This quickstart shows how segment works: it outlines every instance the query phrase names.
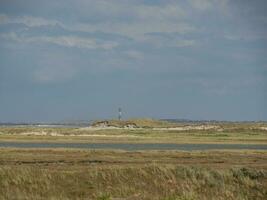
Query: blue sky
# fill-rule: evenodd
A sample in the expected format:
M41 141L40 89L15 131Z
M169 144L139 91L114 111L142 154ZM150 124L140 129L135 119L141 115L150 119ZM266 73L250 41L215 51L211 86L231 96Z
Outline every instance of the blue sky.
M265 0L185 0L181 1L164 0L57 0L38 1L34 0L0 0L0 122L29 122L73 120L84 120L116 117L118 106L123 108L125 118L143 117L230 120L267 120L267 4Z

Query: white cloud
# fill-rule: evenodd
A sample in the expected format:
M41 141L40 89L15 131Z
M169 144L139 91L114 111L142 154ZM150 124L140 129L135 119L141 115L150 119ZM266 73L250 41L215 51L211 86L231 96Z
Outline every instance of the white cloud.
M228 33L223 36L225 39L235 41L250 41L263 39L266 40L267 38L267 34L265 33L259 33L255 34L254 32L250 31L244 31L242 32L232 33L228 34Z
M80 13L79 14L86 17L89 16L96 17L103 20L110 20L114 21L118 20L120 21L126 19L134 20L139 19L143 19L148 20L146 19L152 18L157 20L166 19L180 19L185 17L186 13L183 8L179 4L179 3L174 1L172 2L166 2L158 4L157 3L151 4L145 4L140 1L115 0L96 0L98 1L92 0L77 0L79 6L73 8Z
M55 44L63 46L72 47L82 48L93 49L103 49L108 50L113 48L117 46L118 45L116 42L108 41L97 41L96 39L92 38L85 38L74 36L64 36L52 37L48 37L44 36L46 37L41 37L31 38L31 40L36 41L46 42Z
M138 22L124 23L110 23L88 24L79 24L75 25L70 29L77 30L87 32L92 32L99 31L109 33L113 33L122 35L136 40L137 41L141 41L145 40L148 36L145 36L146 33L152 33L156 32L161 33L177 33L184 34L189 32L193 32L195 29L194 27L188 24L184 23L179 23L163 21L157 22L159 21L150 21L148 22L142 21Z
M6 39L11 40L18 42L29 43L47 43L56 44L61 46L72 47L80 48L95 49L101 49L108 50L114 48L119 45L115 42L111 41L104 41L98 40L94 38L89 38L73 36L33 36L29 37L21 36L13 32L6 34L2 34L1 36Z
M126 36L140 41L144 40L144 35L148 33L157 32L170 33L175 32L184 34L190 32L195 31L195 27L192 25L185 22L186 14L185 10L180 7L178 3L169 3L162 5L149 5L129 3L130 2L124 3L116 1L111 3L110 1L99 1L102 3L93 3L90 5L90 9L94 9L93 13L94 12L101 16L102 14L104 19L103 19L96 23L78 23L67 26L70 30L90 32L98 31L110 33L114 33ZM101 6L108 7L108 14L104 12L103 7ZM122 18L117 19L117 16L124 16L129 19L125 20Z
M0 17L0 24L11 24L9 23L23 24L29 27L35 27L51 25L52 26L58 25L62 25L59 21L55 20L50 20L38 17L28 16L11 17L4 14L1 14Z
M170 4L160 5L138 5L133 8L134 16L135 14L137 18L143 20L155 20L159 21L174 20L180 20L184 19L187 15L187 14L184 9L183 9L176 3L168 3Z
M185 34L200 31L190 22L190 18L193 12L181 3L176 1L168 1L157 4L143 4L137 1L132 1L116 0L112 1L108 0L100 0L96 1L90 0L79 0L77 4L73 4L73 9L79 13L80 20L81 19L85 18L85 20L81 20L69 22L61 22L61 21L30 16L12 17L5 15L0 15L0 23L22 23L29 27L52 25L50 26L58 25L68 31L74 31L73 36L63 36L65 35L54 37L41 36L30 38L20 38L15 40L22 40L30 42L46 42L71 47L87 48L91 49L96 48L111 49L119 45L115 42L109 41L98 41L92 38L82 38L74 35L78 31L90 33L99 32L117 34L133 39L138 42L145 42L162 47L166 44L166 46L173 46L180 47L191 46L195 44L195 41L191 40L176 40L169 43L163 43L166 41L162 38L157 38L157 41L147 33L168 33ZM228 1L229 0L188 0L190 4L195 9L203 11L210 9L224 8ZM91 21L87 19L92 19Z
M182 39L176 40L178 39L168 40L151 38L147 40L152 44L153 44L159 48L166 46L169 47L188 47L196 45L196 44L195 40L190 40Z
M112 19L121 12L129 12L129 14L133 19L129 21L125 20L102 20L96 23L89 23L79 22L70 24L61 22L56 20L46 19L38 17L28 16L11 17L6 15L0 15L0 24L11 24L9 23L23 24L29 27L29 28L49 25L53 26L58 25L66 30L75 32L80 31L90 33L99 31L106 33L117 34L131 38L139 42L144 42L150 37L145 34L154 32L163 33L178 33L183 34L195 31L195 28L191 25L183 21L186 14L179 6L178 4L167 4L162 7L158 6L138 5L131 5L134 7L129 7L129 4L112 4L108 1L101 1L97 3L92 3L92 8L96 8L95 12L100 11L100 16L102 12L104 12L103 8L110 7L109 14L111 19ZM64 36L64 35L55 37L41 36L28 38L19 36L14 33L4 36L7 38L22 42L47 42L70 47L89 48L94 48L111 49L118 45L116 42L108 41L96 41L96 39L88 38L82 38L74 35L72 36Z
M179 38L175 37L175 34L170 34L169 36L165 34L164 35L160 34L147 34L146 37L145 41L159 48L164 47L184 47L195 46L196 44L195 40L191 40L182 38Z
M55 20L40 18L41 17L25 16L12 17L5 15L0 15L0 24L16 23L20 23L30 27L34 27L50 25L52 26L59 25L67 30L91 32L100 31L110 33L116 33L139 40L142 39L144 34L152 32L171 32L186 33L194 30L193 26L184 22L183 21L187 14L184 9L182 9L178 3L168 3L161 5L150 5L140 4L130 1L117 1L100 0L96 1L81 1L79 2L81 6L77 9L80 15L96 17L102 19L94 23L89 23L79 22L68 24ZM126 20L122 17L124 16L129 18Z

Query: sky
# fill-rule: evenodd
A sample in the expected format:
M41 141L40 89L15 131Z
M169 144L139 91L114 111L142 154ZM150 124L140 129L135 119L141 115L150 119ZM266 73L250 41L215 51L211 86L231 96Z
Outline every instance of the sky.
M236 121L251 120L267 120L267 0L98 0L0 0L0 122L52 122L117 118L118 108L122 108L124 118L168 118L200 120L232 120Z

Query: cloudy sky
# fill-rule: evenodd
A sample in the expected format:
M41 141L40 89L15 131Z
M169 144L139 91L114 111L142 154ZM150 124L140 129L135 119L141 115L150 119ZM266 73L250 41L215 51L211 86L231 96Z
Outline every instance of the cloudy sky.
M118 107L123 107L124 117L182 118L193 119L238 120L267 120L267 0L98 0L0 0L0 121L5 122L53 121L110 118L116 117Z

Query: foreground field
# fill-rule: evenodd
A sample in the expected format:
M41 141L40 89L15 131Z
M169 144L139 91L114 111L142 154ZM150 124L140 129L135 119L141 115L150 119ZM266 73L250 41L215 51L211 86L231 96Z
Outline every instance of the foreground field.
M75 199L120 200L124 199L133 200L145 199L150 200L223 200L267 200L267 151L246 150L202 151L136 151L69 149L56 148L52 149L33 148L29 149L24 147L20 149L13 148L0 148L0 199L27 199L38 200L49 199L62 200ZM267 125L263 123L221 123L199 124L173 124L147 120L122 122L114 121L97 123L97 127L75 128L68 128L64 127L58 128L29 126L13 127L0 127L0 143L19 143L24 142L30 144L38 143L42 144L47 143L59 144L96 143L106 146L114 143L118 144L123 143L128 146L132 143L141 145L145 143L188 144L208 144L217 146L224 145L252 144L263 146L267 145ZM131 129L127 126L133 126L133 122L136 127Z
M146 151L142 152L77 150L55 149L8 149L0 149L0 199L134 199L158 199L167 200L181 199L185 200L204 199L257 199L262 200L267 198L267 151L216 151L188 152L166 151Z

